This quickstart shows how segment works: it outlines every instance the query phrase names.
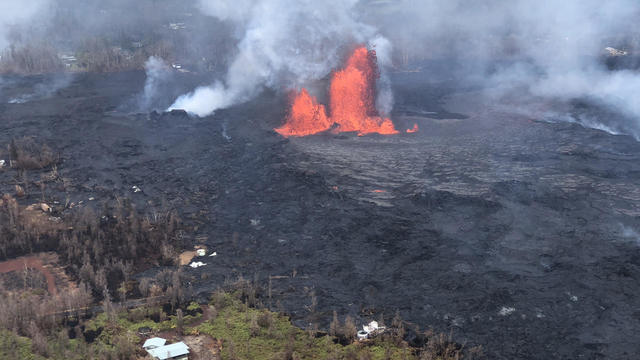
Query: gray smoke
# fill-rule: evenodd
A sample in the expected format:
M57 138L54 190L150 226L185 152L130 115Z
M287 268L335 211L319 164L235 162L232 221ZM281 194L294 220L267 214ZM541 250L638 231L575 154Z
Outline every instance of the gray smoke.
M489 0L473 2L458 0L402 0L391 2L347 1L298 1L294 3L277 0L210 1L200 0L200 7L203 12L220 20L232 23L239 35L238 50L223 78L210 86L199 88L178 98L170 108L182 108L199 115L207 115L214 111L251 98L267 86L275 88L297 88L325 76L340 64L347 44L364 43L376 48L382 68L402 62L402 58L415 62L438 59L448 62L448 70L464 85L472 84L487 87L490 95L500 99L507 93L510 104L525 112L530 103L550 99L569 102L575 99L587 99L595 104L613 109L620 114L618 123L601 123L593 116L582 114L578 116L549 111L557 119L568 118L588 126L614 132L640 134L640 104L634 95L640 91L640 76L635 69L611 71L604 65L605 47L612 46L640 51L640 33L634 30L635 20L640 13L640 2L629 0L598 1L594 0L521 0L507 1ZM377 101L380 112L387 114L392 110L393 102L389 79L383 71Z
M187 2L180 0L24 0L0 1L0 48L5 56L10 45L15 45L15 58L4 68L33 73L55 65L60 54L90 55L68 66L90 64L82 71L116 71L142 68L150 56L161 57L170 63L181 63L185 70L199 73L204 86L176 98L183 90L169 79L158 87L159 76L149 73L148 92L141 105L154 107L152 98L170 98L165 105L175 99L171 108L183 108L200 116L250 99L267 87L285 91L304 87L321 91L314 83L339 67L353 45L364 44L376 49L383 71L379 84L377 103L380 113L389 114L394 102L388 70L423 68L428 79L454 79L461 87L474 86L486 88L486 94L525 113L542 115L537 109L547 107L546 113L552 121L566 119L615 133L633 134L640 139L640 102L635 99L640 90L640 30L636 30L640 4L637 0L477 0L398 0L392 1L370 0L202 0ZM568 105L577 99L612 114L605 119L596 111L576 114ZM28 54L36 54L36 61L23 61ZM440 64L436 71L428 62ZM561 105L557 108L546 106L552 103Z
M637 137L640 133L640 102L636 99L640 89L640 75L635 69L609 70L602 59L609 56L611 60L624 60L624 56L638 56L640 36L636 24L640 10L640 2L631 0L598 1L594 0L518 0L506 1L490 0L473 2L458 0L443 1L431 0L404 0L379 8L368 16L368 21L375 21L399 51L414 59L446 59L451 65L450 72L456 74L461 81L491 88L492 95L508 94L512 106L525 106L534 99L548 99L570 101L582 98L619 112L619 124L600 124L592 118L570 117L586 125L633 134ZM615 47L622 50L616 54L606 51L605 47ZM513 96L516 89L521 103Z
M339 65L345 54L345 47L360 43L380 43L379 56L385 63L389 57L390 43L383 40L375 28L358 20L355 13L356 0L328 0L324 1L304 0L297 1L273 0L248 0L238 1L200 0L202 12L219 19L232 22L241 35L237 48L238 52L233 59L223 79L209 86L199 88L178 98L170 109L180 108L203 117L217 110L247 100L259 93L265 86L278 89L282 87L298 88L311 81L322 78ZM381 92L387 111L392 97Z
M159 57L151 56L145 63L146 80L143 92L140 96L138 107L142 111L158 110L155 107L155 103L161 93L162 87L168 85L172 78L171 66Z
M377 84L377 92L378 90L376 101L377 110L384 116L388 116L393 108L394 102L393 93L391 89L391 82L386 70L392 65L392 61L391 57L392 51L392 45L389 40L382 36L378 36L369 42L369 46L375 49L378 61L378 64L382 70L380 78Z
M49 2L49 0L34 0L12 1L0 1L0 50L6 48L10 43L9 37L11 32L16 30L14 29L30 22L33 18L35 16L45 9Z
M74 79L74 75L69 73L58 73L54 74L50 74L42 77L42 80L34 85L31 91L14 96L8 99L7 103L12 104L20 104L32 101L46 99L53 95L59 90L63 89L69 86Z

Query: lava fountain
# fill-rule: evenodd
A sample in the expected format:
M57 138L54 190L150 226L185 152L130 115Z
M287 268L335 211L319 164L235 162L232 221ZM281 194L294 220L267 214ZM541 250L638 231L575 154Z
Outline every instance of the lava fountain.
M283 126L274 130L285 137L294 136L306 136L330 130L337 133L342 132L356 132L360 135L375 133L389 135L398 133L390 119L381 117L375 107L376 82L380 75L377 64L376 54L374 50L369 50L365 47L358 47L348 59L344 69L334 72L331 81L329 97L330 116L328 116L324 104L318 104L317 99L309 94L307 90L303 88L294 96L289 113ZM417 125L413 127L417 131Z

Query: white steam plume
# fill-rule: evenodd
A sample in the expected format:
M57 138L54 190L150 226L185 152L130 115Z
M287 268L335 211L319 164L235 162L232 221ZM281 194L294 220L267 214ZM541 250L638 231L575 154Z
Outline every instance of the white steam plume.
M256 95L265 86L276 88L291 88L300 86L306 82L324 77L334 68L338 66L344 55L345 47L355 43L367 43L377 38L381 60L389 56L383 53L390 48L382 39L373 27L360 22L355 16L354 11L357 0L300 0L296 1L280 0L200 0L202 12L223 20L232 21L242 34L238 46L238 52L227 71L224 80L207 87L200 87L191 93L180 96L169 109L182 109L200 116L208 115L218 109L245 101Z
M159 94L161 85L169 81L171 77L171 67L161 58L151 56L145 63L146 78L145 83L144 90L139 99L139 108L143 111L153 110L154 102Z
M4 49L9 45L9 41L8 37L12 27L24 24L31 20L38 12L44 9L49 2L49 0L32 0L14 1L4 0L0 2L0 50Z
M388 116L392 111L394 99L390 80L387 74L384 70L392 65L391 52L392 54L392 46L389 40L382 36L378 36L371 40L368 46L376 50L378 64L381 70L381 75L377 85L377 91L376 106L381 115Z
M636 129L627 131L638 137L640 133L640 74L636 69L612 71L605 66L603 59L607 54L604 47L623 47L629 51L628 61L640 55L640 32L636 26L640 13L640 2L635 0L513 0L509 1L495 0L468 1L460 0L399 0L371 11L366 20L377 23L381 32L393 42L399 53L405 53L416 59L446 59L452 75L458 79L493 88L498 87L513 100L513 89L528 89L520 96L526 101L527 96L569 101L575 99L588 98L622 113L619 128Z

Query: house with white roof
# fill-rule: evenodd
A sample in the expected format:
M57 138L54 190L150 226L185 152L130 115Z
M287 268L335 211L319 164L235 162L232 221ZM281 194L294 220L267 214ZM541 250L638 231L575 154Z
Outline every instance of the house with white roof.
M152 337L154 338L147 339L143 345L143 348L148 351L152 349L164 346L166 342L166 339L161 338L157 337Z
M143 347L154 359L165 360L188 360L189 348L184 342L180 342L168 345L166 345L166 340L162 338L154 337L156 338L151 338L145 341Z

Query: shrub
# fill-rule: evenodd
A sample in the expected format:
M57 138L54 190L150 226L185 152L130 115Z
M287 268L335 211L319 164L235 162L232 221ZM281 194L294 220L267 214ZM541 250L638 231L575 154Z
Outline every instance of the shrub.
M13 166L19 169L24 170L41 169L55 164L59 162L59 156L53 152L51 148L45 144L37 142L33 137L25 137L18 139L13 139L9 146L9 150Z

